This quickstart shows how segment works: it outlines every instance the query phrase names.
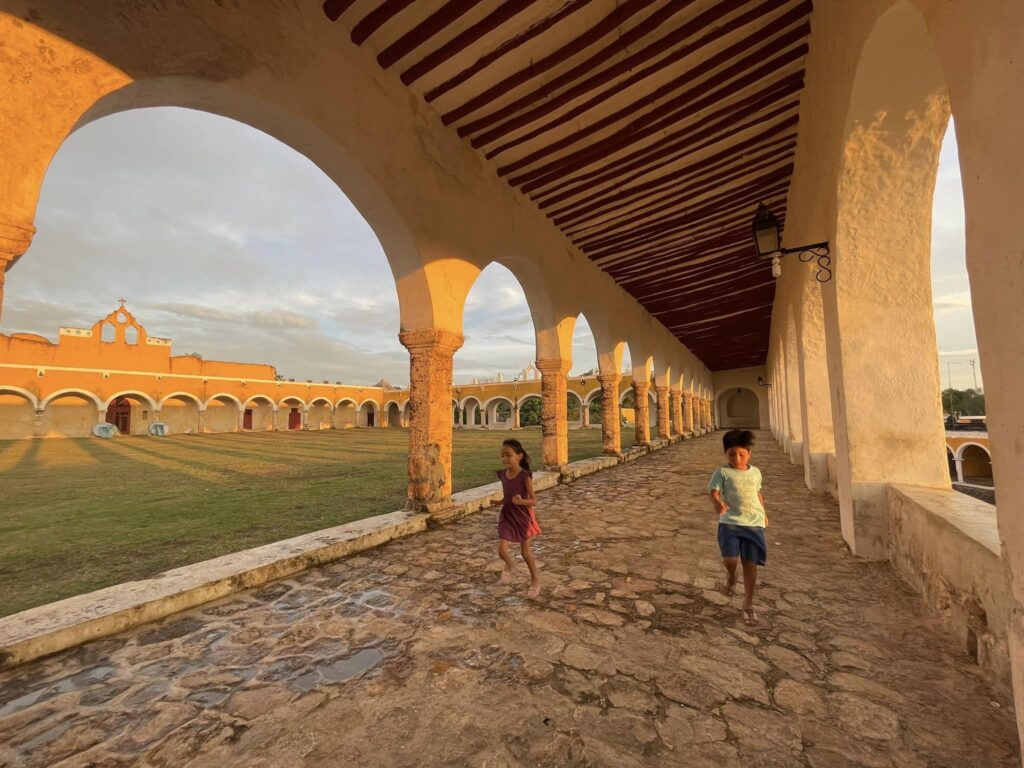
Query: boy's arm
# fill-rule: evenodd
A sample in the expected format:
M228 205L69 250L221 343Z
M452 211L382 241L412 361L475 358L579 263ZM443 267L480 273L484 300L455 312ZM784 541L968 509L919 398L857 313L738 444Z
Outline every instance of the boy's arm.
M764 515L765 523L766 528L768 523L768 518L765 504L763 494L759 489L758 495L762 508Z
M715 488L709 494L713 506L716 512L720 515L725 514L729 508L727 504L722 500L719 489Z

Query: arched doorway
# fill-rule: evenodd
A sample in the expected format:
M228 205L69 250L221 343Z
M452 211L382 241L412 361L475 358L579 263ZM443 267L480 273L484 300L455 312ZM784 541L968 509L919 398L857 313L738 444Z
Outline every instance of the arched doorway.
M161 419L167 426L168 434L192 434L200 432L200 422L201 404L196 397L187 393L175 393L164 398L161 402L160 413Z
M378 424L378 407L376 403L372 401L365 401L359 409L358 422L358 426L364 428L375 428Z
M105 415L105 410L100 410L101 402L95 395L82 391L65 391L49 397L45 402L42 420L42 437L89 437L92 433L92 427L97 423L99 415Z
M760 406L756 393L746 388L731 388L722 393L718 400L718 408L721 428L760 429Z
M111 401L107 408L106 415L106 419L107 423L114 425L120 434L125 435L131 434L131 403L126 397L119 397Z
M35 397L28 392L20 390L0 388L0 440L32 438L35 430Z
M399 405L393 401L388 404L387 413L387 424L389 428L399 428L403 427L401 412Z

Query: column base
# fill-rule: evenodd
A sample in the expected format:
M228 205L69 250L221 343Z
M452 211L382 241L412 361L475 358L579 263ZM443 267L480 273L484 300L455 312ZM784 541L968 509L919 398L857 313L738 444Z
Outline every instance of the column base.
M852 483L848 494L840 490L840 518L842 535L848 547L855 556L868 560L887 560L889 555L889 516L885 483Z
M810 453L806 458L804 469L805 483L808 489L816 493L828 493L829 487L828 453Z

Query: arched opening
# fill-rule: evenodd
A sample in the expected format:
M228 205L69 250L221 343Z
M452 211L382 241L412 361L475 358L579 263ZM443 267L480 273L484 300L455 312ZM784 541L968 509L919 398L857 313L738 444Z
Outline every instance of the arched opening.
M984 447L969 442L960 449L963 482L976 485L992 486L993 473L992 472L991 455Z
M332 415L331 403L322 397L311 401L307 415L307 429L317 431L332 429Z
M541 423L541 412L542 400L539 394L531 394L519 398L520 424L521 428L534 427L540 427Z
M139 335L138 329L134 326L129 326L125 332L125 343L129 345L138 345Z
M152 401L147 397L139 393L125 392L112 397L108 403L105 418L106 422L114 425L121 435L146 435L150 424L154 419L154 409Z
M35 428L35 404L29 393L0 387L0 440L32 438L34 434Z
M364 428L373 428L379 426L379 409L377 404L372 401L366 401L360 406L358 414L358 426Z
M511 399L503 396L499 396L493 398L486 403L484 407L488 428L503 430L511 429L513 425L513 404Z
M411 403L407 401L402 408L402 412L401 416L402 420L402 425L405 427L409 427L411 418Z
M730 388L722 393L718 399L718 412L722 428L759 429L761 424L759 401L756 393L746 388Z
M947 446L947 460L951 482L958 482L959 480L955 455L952 449Z
M339 402L336 407L334 415L334 424L336 429L350 429L358 426L357 409L357 404L348 398Z
M463 426L469 428L485 426L485 416L479 400L475 396L464 399L462 406L463 414Z
M931 213L939 152L950 114L945 82L926 23L912 3L900 0L881 16L863 45L853 83L840 152L833 253L835 269L831 281L823 285L824 316L831 389L840 400L832 408L844 421L836 426L836 465L843 537L856 554L872 558L888 558L889 525L884 483L899 483L949 489L931 289ZM797 348L786 343L786 375ZM797 423L795 414L789 412L789 424ZM881 329L899 329L898 333L884 333Z
M204 432L222 433L239 431L239 404L236 398L225 394L214 396L207 401L203 427Z
M98 415L104 415L106 411L100 411L100 403L97 397L86 392L68 391L49 398L45 404L42 420L41 437L61 437L74 438L90 436L92 428L99 420Z
M276 427L278 431L302 431L304 424L305 404L300 398L294 397L286 397L278 403L277 423Z
M567 393L567 418L568 424L571 429L577 429L581 427L583 423L583 406L581 397L570 389Z
M599 389L589 392L584 399L584 408L587 414L588 426L592 428L600 428L603 420L603 400L601 394L601 390Z
M101 329L101 341L105 343L113 343L116 339L116 330L114 325L110 323L104 323Z
M403 427L401 412L399 405L394 402L388 403L387 414L387 423L390 428L399 428Z
M160 412L160 420L165 423L169 434L194 434L201 431L200 422L200 402L196 397L186 393L177 393L165 398L162 402Z
M244 404L242 431L272 431L274 427L275 415L274 403L268 396L258 395L251 398Z

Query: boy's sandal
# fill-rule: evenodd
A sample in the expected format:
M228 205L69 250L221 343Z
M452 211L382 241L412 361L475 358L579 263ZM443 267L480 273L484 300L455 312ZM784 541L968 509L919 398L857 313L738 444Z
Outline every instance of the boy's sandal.
M754 609L752 607L742 609L742 616L744 623L749 626L753 626L759 624L759 619Z

